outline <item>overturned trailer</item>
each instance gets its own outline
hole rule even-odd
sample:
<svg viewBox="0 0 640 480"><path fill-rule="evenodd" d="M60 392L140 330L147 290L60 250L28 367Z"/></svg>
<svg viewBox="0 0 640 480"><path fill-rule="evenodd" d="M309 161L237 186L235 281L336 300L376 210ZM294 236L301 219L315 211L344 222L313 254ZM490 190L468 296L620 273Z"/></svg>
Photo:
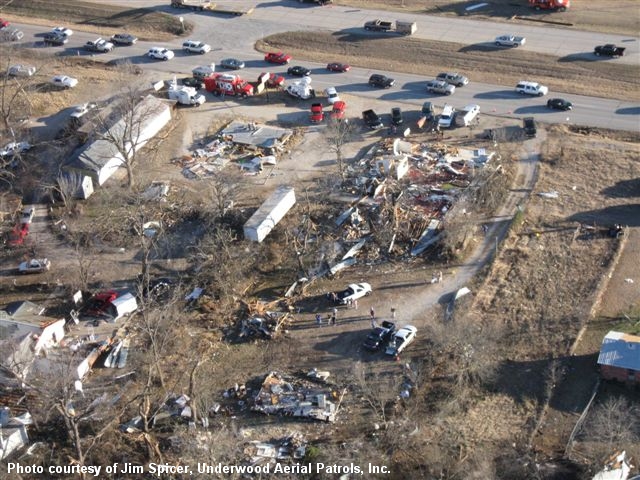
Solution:
<svg viewBox="0 0 640 480"><path fill-rule="evenodd" d="M284 185L278 187L272 194L258 209L244 225L244 235L247 240L262 242L270 232L293 206L296 202L294 187Z"/></svg>

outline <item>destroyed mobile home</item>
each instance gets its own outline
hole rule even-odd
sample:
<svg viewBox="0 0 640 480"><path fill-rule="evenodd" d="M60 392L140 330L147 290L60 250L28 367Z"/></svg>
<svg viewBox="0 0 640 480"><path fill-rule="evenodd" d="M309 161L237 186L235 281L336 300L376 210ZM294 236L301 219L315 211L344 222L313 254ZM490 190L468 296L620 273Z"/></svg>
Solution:
<svg viewBox="0 0 640 480"><path fill-rule="evenodd" d="M334 389L327 385L318 385L310 380L294 379L289 379L276 372L271 372L266 377L261 388L254 399L252 410L270 415L277 415L307 418L329 422L334 422L338 413L344 392Z"/></svg>
<svg viewBox="0 0 640 480"><path fill-rule="evenodd" d="M239 167L241 171L248 175L258 175L266 165L275 166L279 155L293 135L293 130L249 122L233 121L220 131L213 140L192 151L191 155L186 155L179 160L183 169L183 176L193 179L204 178L212 175L232 162Z"/></svg>

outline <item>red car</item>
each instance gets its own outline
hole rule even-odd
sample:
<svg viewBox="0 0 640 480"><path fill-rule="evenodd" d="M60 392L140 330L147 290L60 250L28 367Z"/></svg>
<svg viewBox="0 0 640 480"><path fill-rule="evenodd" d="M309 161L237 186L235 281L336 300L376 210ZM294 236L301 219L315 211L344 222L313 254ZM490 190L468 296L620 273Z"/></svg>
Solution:
<svg viewBox="0 0 640 480"><path fill-rule="evenodd" d="M282 64L287 64L291 61L292 57L282 52L270 52L265 55L264 60L269 63Z"/></svg>
<svg viewBox="0 0 640 480"><path fill-rule="evenodd" d="M313 123L318 123L324 120L324 116L323 107L321 103L314 103L311 105L310 120Z"/></svg>
<svg viewBox="0 0 640 480"><path fill-rule="evenodd" d="M267 88L278 88L283 86L285 79L283 76L272 73L262 73L259 78L264 78L265 74L269 77L265 80L265 84Z"/></svg>
<svg viewBox="0 0 640 480"><path fill-rule="evenodd" d="M5 20L1 18L0 19L0 29L3 29L9 26L10 24L10 22Z"/></svg>
<svg viewBox="0 0 640 480"><path fill-rule="evenodd" d="M8 243L9 246L18 246L23 244L25 238L29 232L29 223L20 223L22 224L17 224L9 234Z"/></svg>
<svg viewBox="0 0 640 480"><path fill-rule="evenodd" d="M343 101L338 101L333 104L331 115L332 119L336 119L340 120L344 118L346 107L346 103Z"/></svg>
<svg viewBox="0 0 640 480"><path fill-rule="evenodd" d="M347 72L351 69L350 65L341 63L329 63L326 68L330 71L337 72Z"/></svg>

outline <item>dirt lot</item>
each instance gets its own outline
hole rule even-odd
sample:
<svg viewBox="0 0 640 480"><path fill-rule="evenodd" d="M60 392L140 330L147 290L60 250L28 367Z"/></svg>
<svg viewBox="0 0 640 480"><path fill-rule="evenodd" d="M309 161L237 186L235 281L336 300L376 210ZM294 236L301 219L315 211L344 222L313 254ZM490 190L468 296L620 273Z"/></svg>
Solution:
<svg viewBox="0 0 640 480"><path fill-rule="evenodd" d="M479 2L460 0L430 0L426 1L416 0L337 0L335 3L352 7L382 9L401 11L411 11L433 15L439 15L458 16L480 20L503 21L511 24L522 22L528 23L542 21L557 22L576 29L632 35L637 35L640 28L640 19L637 13L637 3L633 0L620 0L613 2L597 0L572 0L570 10L565 12L543 13L529 8L527 0L491 0L484 7L469 11L465 9L470 6L486 2Z"/></svg>

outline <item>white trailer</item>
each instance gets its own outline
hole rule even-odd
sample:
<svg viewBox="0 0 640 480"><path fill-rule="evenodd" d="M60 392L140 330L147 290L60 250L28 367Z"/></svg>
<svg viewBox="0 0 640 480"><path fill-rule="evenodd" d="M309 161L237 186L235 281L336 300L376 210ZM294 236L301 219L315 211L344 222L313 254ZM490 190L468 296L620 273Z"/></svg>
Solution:
<svg viewBox="0 0 640 480"><path fill-rule="evenodd" d="M206 102L206 98L201 94L197 93L196 88L182 85L177 85L175 78L168 90L168 98L176 101L180 104L185 105L199 106Z"/></svg>
<svg viewBox="0 0 640 480"><path fill-rule="evenodd" d="M263 240L293 206L296 202L294 187L283 185L277 188L271 195L258 209L244 225L244 235L247 240L258 242L262 242Z"/></svg>

